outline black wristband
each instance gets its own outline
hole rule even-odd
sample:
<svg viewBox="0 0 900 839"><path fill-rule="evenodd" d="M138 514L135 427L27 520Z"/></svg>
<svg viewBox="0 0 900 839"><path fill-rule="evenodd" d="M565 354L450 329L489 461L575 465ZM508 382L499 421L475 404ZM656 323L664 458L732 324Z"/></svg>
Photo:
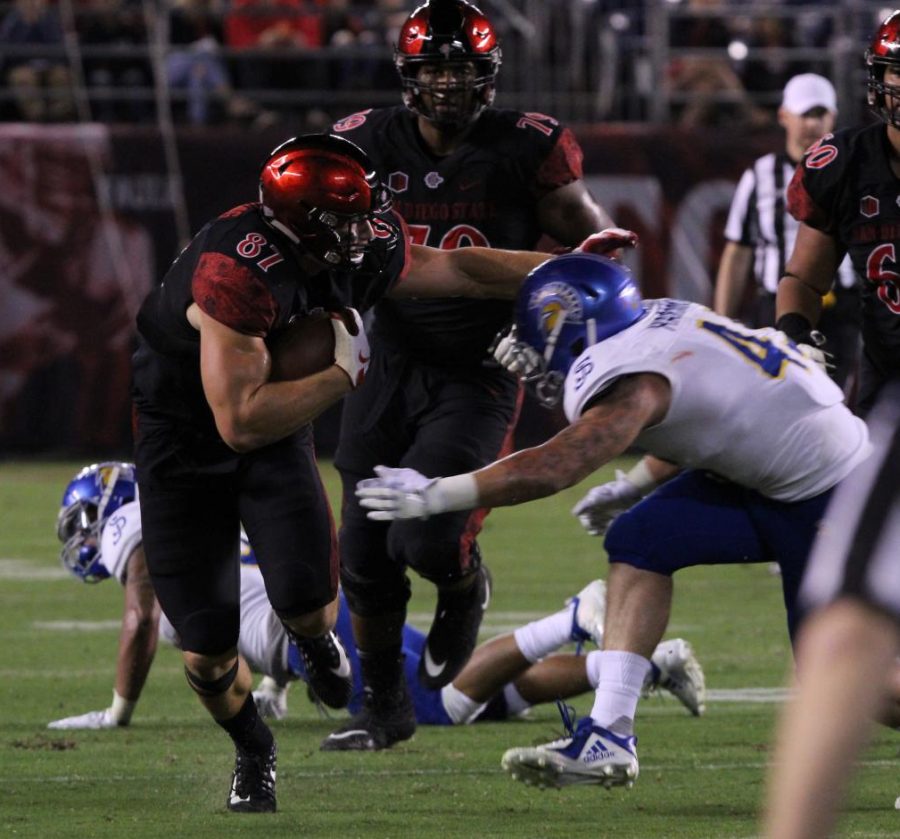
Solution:
<svg viewBox="0 0 900 839"><path fill-rule="evenodd" d="M775 329L783 332L796 343L803 342L802 340L808 337L812 329L812 323L804 316L796 312L792 312L783 315L778 319L775 325Z"/></svg>

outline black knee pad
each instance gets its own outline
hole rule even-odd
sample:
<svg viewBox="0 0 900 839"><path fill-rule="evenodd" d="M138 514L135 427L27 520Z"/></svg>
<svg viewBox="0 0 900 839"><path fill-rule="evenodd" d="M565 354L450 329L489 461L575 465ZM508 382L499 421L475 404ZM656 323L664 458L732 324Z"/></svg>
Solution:
<svg viewBox="0 0 900 839"><path fill-rule="evenodd" d="M461 562L459 554L460 549L457 545L452 562L444 561L437 567L433 562L426 565L420 562L410 563L410 567L414 570L424 579L438 586L450 584L467 577L476 572L482 566L482 559L480 549L477 542L473 541L470 545L467 564Z"/></svg>
<svg viewBox="0 0 900 839"><path fill-rule="evenodd" d="M361 577L344 568L341 569L341 583L344 594L351 612L361 616L375 616L395 612L404 611L411 595L411 585L408 577L401 568L396 575L374 579Z"/></svg>
<svg viewBox="0 0 900 839"><path fill-rule="evenodd" d="M206 680L202 679L191 671L185 666L184 670L188 682L192 689L201 696L206 697L214 697L225 693L235 681L239 667L239 662L236 658L234 665L224 675L217 679L213 680Z"/></svg>
<svg viewBox="0 0 900 839"><path fill-rule="evenodd" d="M175 627L181 638L181 648L185 651L211 656L219 655L237 646L239 633L240 617L239 608L201 610L190 614Z"/></svg>

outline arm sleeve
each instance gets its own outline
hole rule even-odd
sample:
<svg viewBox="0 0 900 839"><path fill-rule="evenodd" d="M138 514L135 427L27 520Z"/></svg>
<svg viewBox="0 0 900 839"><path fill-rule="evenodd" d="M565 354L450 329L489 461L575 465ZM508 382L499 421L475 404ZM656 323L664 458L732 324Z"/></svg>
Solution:
<svg viewBox="0 0 900 839"><path fill-rule="evenodd" d="M833 226L833 222L828 213L814 197L809 188L807 180L805 167L801 165L797 169L788 187L787 194L787 209L796 220L821 231L831 234Z"/></svg>
<svg viewBox="0 0 900 839"><path fill-rule="evenodd" d="M266 285L254 272L231 257L215 252L207 252L202 255L192 278L192 292L194 301L208 315L217 321L240 333L260 337L267 335L276 320L277 308L274 298Z"/></svg>
<svg viewBox="0 0 900 839"><path fill-rule="evenodd" d="M569 128L564 128L560 133L550 152L540 165L536 173L534 190L538 198L583 177L583 151Z"/></svg>

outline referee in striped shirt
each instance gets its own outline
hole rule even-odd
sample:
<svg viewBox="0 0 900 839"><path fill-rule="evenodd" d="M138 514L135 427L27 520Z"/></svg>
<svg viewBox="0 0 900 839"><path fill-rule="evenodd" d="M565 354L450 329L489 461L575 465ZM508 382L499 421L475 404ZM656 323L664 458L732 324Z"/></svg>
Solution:
<svg viewBox="0 0 900 839"><path fill-rule="evenodd" d="M808 73L794 76L785 87L777 121L785 130L785 149L759 158L743 173L732 201L725 230L726 243L717 274L714 305L716 312L748 322L753 327L773 326L775 321L775 294L797 234L798 223L786 210L786 189L805 150L822 136L833 129L836 116L836 98L834 88L825 77ZM834 377L842 387L857 362L859 339L859 303L852 266L846 257L836 277L833 292L827 296L820 328L828 340L826 347L835 357ZM748 282L752 275L756 283L755 296L748 312Z"/></svg>

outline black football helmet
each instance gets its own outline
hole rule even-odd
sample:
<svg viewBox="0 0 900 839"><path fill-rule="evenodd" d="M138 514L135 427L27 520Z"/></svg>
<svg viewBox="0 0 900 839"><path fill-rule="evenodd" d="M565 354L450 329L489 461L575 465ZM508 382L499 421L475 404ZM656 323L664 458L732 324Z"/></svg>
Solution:
<svg viewBox="0 0 900 839"><path fill-rule="evenodd" d="M494 27L479 9L465 0L429 0L413 11L402 26L395 52L395 64L401 79L404 104L417 115L441 126L463 127L473 122L494 100L496 76L501 62L501 51ZM419 79L419 70L424 65L448 65L461 71L469 63L474 69L474 73L458 73L466 78L433 83ZM423 93L431 94L428 102L423 97ZM435 98L442 100L435 106Z"/></svg>
<svg viewBox="0 0 900 839"><path fill-rule="evenodd" d="M885 122L900 129L900 107L889 107L885 96L892 96L896 103L900 103L900 86L884 84L885 70L889 66L900 70L900 11L895 10L882 22L865 54L866 63L868 71L867 92L868 103L875 113Z"/></svg>
<svg viewBox="0 0 900 839"><path fill-rule="evenodd" d="M388 211L391 205L390 192L380 180L370 159L356 144L344 138L328 134L310 134L293 138L278 146L268 157L261 170L259 181L260 204L266 221L319 260L334 268L357 268L364 260L366 247L360 245L352 231L354 224L373 221L376 214Z"/></svg>

